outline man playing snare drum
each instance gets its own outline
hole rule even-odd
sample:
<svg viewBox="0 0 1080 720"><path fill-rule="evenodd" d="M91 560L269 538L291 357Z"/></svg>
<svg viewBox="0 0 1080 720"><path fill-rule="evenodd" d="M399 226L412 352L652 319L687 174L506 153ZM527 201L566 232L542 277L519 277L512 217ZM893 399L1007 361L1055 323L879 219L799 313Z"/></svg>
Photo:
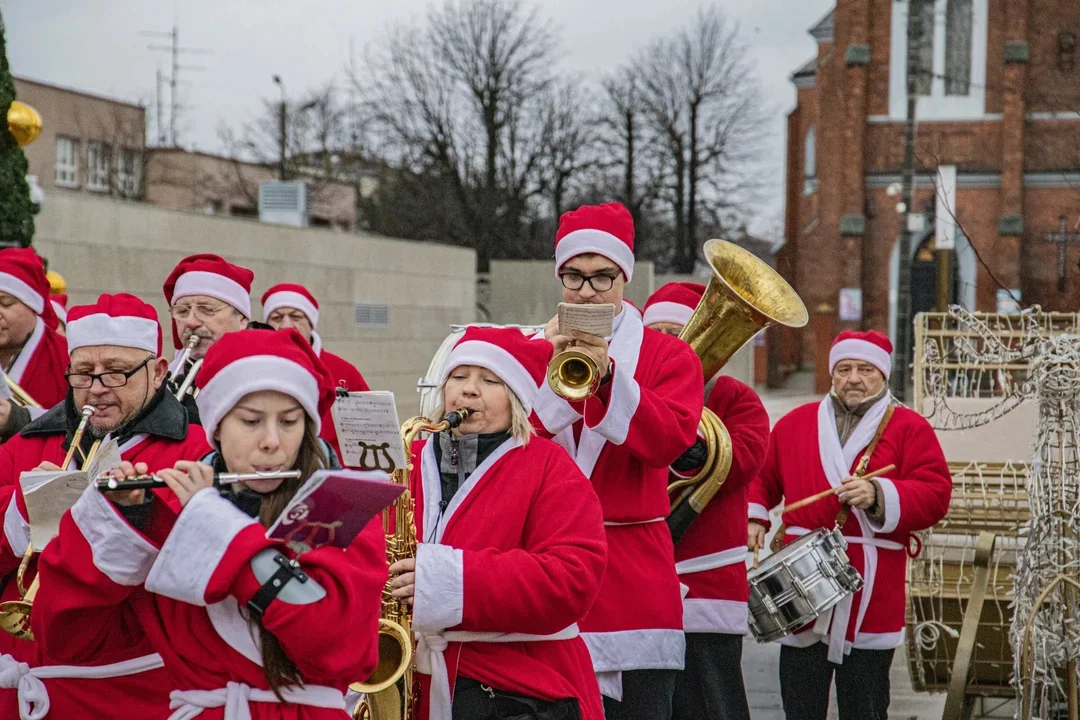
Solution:
<svg viewBox="0 0 1080 720"><path fill-rule="evenodd" d="M951 478L943 452L929 423L917 413L893 402L887 388L893 345L882 333L845 331L837 336L830 352L831 392L824 400L797 408L775 424L763 468L749 488L749 546L752 551L761 547L770 524L768 510L785 501L789 505L833 487L837 493L784 515L778 534L786 544L818 528L831 529L840 521L851 563L864 580L864 588L792 635L781 638L780 681L785 716L802 720L826 720L831 681L835 678L840 720L886 718L889 701L889 671L895 649L904 639L906 561L911 533L933 526L946 515L951 493ZM860 477L892 464L896 468L873 480Z"/></svg>

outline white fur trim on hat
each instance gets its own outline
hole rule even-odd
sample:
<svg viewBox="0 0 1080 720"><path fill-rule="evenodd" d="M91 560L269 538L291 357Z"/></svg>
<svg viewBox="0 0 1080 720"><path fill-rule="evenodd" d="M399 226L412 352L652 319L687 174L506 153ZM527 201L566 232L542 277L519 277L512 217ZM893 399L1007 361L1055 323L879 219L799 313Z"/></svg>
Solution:
<svg viewBox="0 0 1080 720"><path fill-rule="evenodd" d="M65 307L60 303L54 300L50 300L55 313L61 322L67 324L67 311Z"/></svg>
<svg viewBox="0 0 1080 720"><path fill-rule="evenodd" d="M635 261L633 252L627 244L614 235L597 229L583 229L571 232L562 238L555 247L556 261L556 268L560 270L566 262L579 255L592 253L599 254L615 262L626 276L626 283L631 281Z"/></svg>
<svg viewBox="0 0 1080 720"><path fill-rule="evenodd" d="M215 298L230 305L238 311L246 318L251 318L251 306L250 293L238 283L223 275L211 272L201 271L191 271L180 275L176 282L172 298L170 302L174 304L179 298L197 295L203 295Z"/></svg>
<svg viewBox="0 0 1080 720"><path fill-rule="evenodd" d="M681 303L664 301L655 303L646 308L643 317L643 325L648 326L662 322L667 322L685 326L689 321L695 310Z"/></svg>
<svg viewBox="0 0 1080 720"><path fill-rule="evenodd" d="M0 273L0 290L14 297L40 315L44 309L44 299L42 295L21 279L8 273Z"/></svg>
<svg viewBox="0 0 1080 720"><path fill-rule="evenodd" d="M890 354L876 344L864 340L852 338L848 338L833 345L830 351L829 362L829 369L830 375L836 366L842 359L866 361L881 371L887 380L890 375L892 362Z"/></svg>
<svg viewBox="0 0 1080 720"><path fill-rule="evenodd" d="M301 311L308 317L313 329L317 327L319 311L310 300L301 294L293 291L279 291L268 296L263 306L263 312L264 322L276 310L283 307L294 308Z"/></svg>
<svg viewBox="0 0 1080 720"><path fill-rule="evenodd" d="M318 432L321 428L321 420L318 409L319 389L315 376L301 365L291 360L274 355L255 355L242 358L222 368L199 392L196 402L208 442L214 447L219 447L214 437L218 424L245 395L264 390L274 390L290 396L297 400L314 423Z"/></svg>
<svg viewBox="0 0 1080 720"><path fill-rule="evenodd" d="M504 349L491 343L480 341L467 341L461 343L454 348L447 361L445 368L438 381L440 386L444 383L454 369L464 365L470 365L482 367L496 374L518 397L527 413L531 413L538 389L536 382L522 364L510 353Z"/></svg>
<svg viewBox="0 0 1080 720"><path fill-rule="evenodd" d="M67 338L69 354L78 348L101 345L127 347L145 350L151 354L158 355L160 326L157 321L133 316L114 317L104 313L96 313L78 318L67 325Z"/></svg>

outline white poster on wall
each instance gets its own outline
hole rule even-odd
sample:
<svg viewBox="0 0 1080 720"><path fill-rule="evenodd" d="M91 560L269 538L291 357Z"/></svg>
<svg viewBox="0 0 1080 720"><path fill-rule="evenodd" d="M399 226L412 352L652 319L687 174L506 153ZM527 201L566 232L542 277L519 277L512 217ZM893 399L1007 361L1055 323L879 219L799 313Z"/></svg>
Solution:
<svg viewBox="0 0 1080 720"><path fill-rule="evenodd" d="M862 288L841 288L839 296L839 319L843 322L860 322L862 319Z"/></svg>
<svg viewBox="0 0 1080 720"><path fill-rule="evenodd" d="M956 209L956 186L957 174L955 165L941 165L938 169L935 185L936 192L935 203L935 248L939 250L955 250L956 223L955 219Z"/></svg>
<svg viewBox="0 0 1080 720"><path fill-rule="evenodd" d="M997 314L1017 314L1021 312L1021 294L1019 289L1013 289L1009 290L1003 289L998 289L996 295Z"/></svg>

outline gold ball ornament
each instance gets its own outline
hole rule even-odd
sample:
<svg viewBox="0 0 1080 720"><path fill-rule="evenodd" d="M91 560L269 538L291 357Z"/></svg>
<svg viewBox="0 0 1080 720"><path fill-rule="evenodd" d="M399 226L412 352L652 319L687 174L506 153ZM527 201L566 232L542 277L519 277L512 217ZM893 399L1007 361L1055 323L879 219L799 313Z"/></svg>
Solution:
<svg viewBox="0 0 1080 720"><path fill-rule="evenodd" d="M40 136L42 129L42 119L39 113L32 107L19 101L13 101L7 115L8 129L20 147L24 147L34 142Z"/></svg>
<svg viewBox="0 0 1080 720"><path fill-rule="evenodd" d="M47 276L50 286L50 295L65 294L67 290L66 282L62 275L55 271L51 270L47 272Z"/></svg>

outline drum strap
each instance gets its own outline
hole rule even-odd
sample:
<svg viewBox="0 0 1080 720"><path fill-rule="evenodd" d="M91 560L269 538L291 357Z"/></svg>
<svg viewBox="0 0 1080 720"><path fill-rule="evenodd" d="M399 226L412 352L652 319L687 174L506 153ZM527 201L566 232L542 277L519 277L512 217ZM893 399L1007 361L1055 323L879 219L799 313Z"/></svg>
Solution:
<svg viewBox="0 0 1080 720"><path fill-rule="evenodd" d="M881 420L873 437L861 456L856 466L855 474L860 476L866 473L871 457L883 435L895 411L896 405L890 404ZM787 528L786 523L782 521L770 545L772 552L778 552L782 547ZM835 527L840 530L846 523L850 513L850 506L842 505L835 522Z"/></svg>

